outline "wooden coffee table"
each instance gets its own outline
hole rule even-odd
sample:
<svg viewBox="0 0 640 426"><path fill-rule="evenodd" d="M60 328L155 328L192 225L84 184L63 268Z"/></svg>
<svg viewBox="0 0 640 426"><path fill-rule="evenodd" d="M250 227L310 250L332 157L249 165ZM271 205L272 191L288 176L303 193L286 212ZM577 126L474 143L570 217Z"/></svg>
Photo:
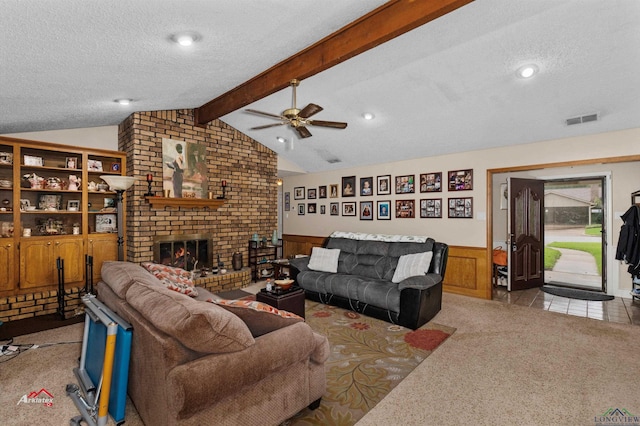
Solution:
<svg viewBox="0 0 640 426"><path fill-rule="evenodd" d="M281 294L274 292L268 292L264 289L260 290L256 295L256 300L259 302L265 303L279 310L283 310L291 312L305 319L305 294L303 289L297 287Z"/></svg>

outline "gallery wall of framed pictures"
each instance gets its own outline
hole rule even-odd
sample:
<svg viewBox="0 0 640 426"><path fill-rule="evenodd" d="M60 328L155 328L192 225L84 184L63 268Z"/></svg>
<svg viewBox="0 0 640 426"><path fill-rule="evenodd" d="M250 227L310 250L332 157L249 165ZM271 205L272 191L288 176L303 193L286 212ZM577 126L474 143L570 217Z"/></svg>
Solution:
<svg viewBox="0 0 640 426"><path fill-rule="evenodd" d="M293 187L293 199L298 201L298 215L328 214L330 216L355 217L363 221L400 219L441 219L445 217L449 219L473 219L473 197L450 196L446 197L438 196L446 192L473 191L473 169L458 169L446 171L431 171L423 173L405 174L395 176L389 175L367 176L343 176L338 183L328 183L313 187L297 186ZM291 192L284 192L284 211L291 211ZM367 199L373 196L394 196L393 199ZM416 193L425 194L419 198L409 198ZM363 197L358 201L350 201L355 197ZM446 217L442 212L446 208Z"/></svg>

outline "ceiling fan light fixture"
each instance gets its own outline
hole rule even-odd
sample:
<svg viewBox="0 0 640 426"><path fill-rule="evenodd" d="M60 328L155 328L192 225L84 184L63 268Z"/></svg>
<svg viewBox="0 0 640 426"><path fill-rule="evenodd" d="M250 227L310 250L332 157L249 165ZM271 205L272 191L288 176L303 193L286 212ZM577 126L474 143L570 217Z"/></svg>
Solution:
<svg viewBox="0 0 640 426"><path fill-rule="evenodd" d="M518 69L516 73L519 78L528 79L533 77L538 73L539 69L537 65L533 64L528 64L518 68Z"/></svg>
<svg viewBox="0 0 640 426"><path fill-rule="evenodd" d="M373 120L375 117L374 113L366 112L362 114L362 115L365 120Z"/></svg>
<svg viewBox="0 0 640 426"><path fill-rule="evenodd" d="M181 32L179 33L171 34L170 38L172 41L178 44L183 47L187 47L190 46L201 39L201 37L198 33L194 32Z"/></svg>

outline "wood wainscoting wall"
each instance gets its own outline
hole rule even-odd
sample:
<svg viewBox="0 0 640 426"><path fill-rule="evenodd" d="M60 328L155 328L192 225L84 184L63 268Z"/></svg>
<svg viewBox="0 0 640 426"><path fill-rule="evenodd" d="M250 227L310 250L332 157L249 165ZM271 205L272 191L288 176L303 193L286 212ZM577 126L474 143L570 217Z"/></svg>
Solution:
<svg viewBox="0 0 640 426"><path fill-rule="evenodd" d="M443 290L447 292L487 299L492 299L492 284L489 278L490 266L487 262L487 249L482 247L449 246L449 252L447 266L445 274Z"/></svg>
<svg viewBox="0 0 640 426"><path fill-rule="evenodd" d="M328 237L321 237L297 235L283 234L282 238L283 242L283 256L286 258L292 257L296 255L311 255L312 249L314 247L322 247Z"/></svg>
<svg viewBox="0 0 640 426"><path fill-rule="evenodd" d="M491 299L492 293L489 266L487 259L487 249L482 247L450 246L443 290L447 292L481 298ZM284 247L283 252L286 258L299 254L310 255L313 247L323 247L327 237L322 237L284 234L282 238Z"/></svg>

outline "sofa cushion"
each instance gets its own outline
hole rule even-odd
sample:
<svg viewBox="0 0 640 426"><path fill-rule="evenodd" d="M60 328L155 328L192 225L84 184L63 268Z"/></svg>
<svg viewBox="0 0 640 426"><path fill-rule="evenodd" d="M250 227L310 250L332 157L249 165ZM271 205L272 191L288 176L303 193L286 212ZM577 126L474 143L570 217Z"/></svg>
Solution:
<svg viewBox="0 0 640 426"><path fill-rule="evenodd" d="M309 269L319 271L336 273L338 268L338 261L340 254L340 249L327 249L319 247L313 247L311 257L308 266Z"/></svg>
<svg viewBox="0 0 640 426"><path fill-rule="evenodd" d="M130 287L126 294L126 301L144 317L161 331L171 336L188 348L195 351L205 353L222 353L240 351L255 343L250 331L241 319L229 312L211 303L197 301L161 286L154 286L142 283L137 283Z"/></svg>
<svg viewBox="0 0 640 426"><path fill-rule="evenodd" d="M162 282L169 289L195 298L195 297L199 296L192 279L192 274L184 269L151 262L142 262L142 266L146 269Z"/></svg>
<svg viewBox="0 0 640 426"><path fill-rule="evenodd" d="M213 299L208 302L212 302L234 314L244 321L254 338L295 323L305 321L299 316L287 311L277 309L267 304L255 301L245 300L239 300Z"/></svg>
<svg viewBox="0 0 640 426"><path fill-rule="evenodd" d="M398 283L409 277L422 275L426 274L429 268L433 254L433 252L430 251L426 252L404 255L399 258L392 280L393 283Z"/></svg>
<svg viewBox="0 0 640 426"><path fill-rule="evenodd" d="M118 297L124 299L127 291L133 283L140 282L160 286L164 285L158 279L138 264L120 261L104 261L101 270L101 280L109 286Z"/></svg>

